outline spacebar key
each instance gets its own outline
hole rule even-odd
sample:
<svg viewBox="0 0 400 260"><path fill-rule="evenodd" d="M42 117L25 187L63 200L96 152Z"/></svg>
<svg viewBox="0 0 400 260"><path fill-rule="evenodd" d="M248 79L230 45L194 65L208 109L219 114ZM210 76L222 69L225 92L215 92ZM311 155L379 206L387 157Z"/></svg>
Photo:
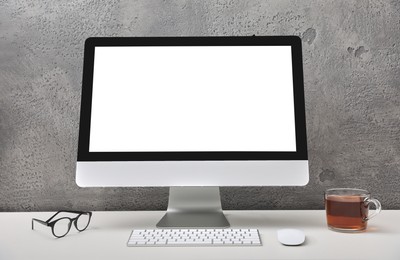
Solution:
<svg viewBox="0 0 400 260"><path fill-rule="evenodd" d="M206 244L212 245L212 243L208 241L183 241L185 242L179 241L169 241L168 240L167 245L184 245L182 246L187 245L208 245Z"/></svg>

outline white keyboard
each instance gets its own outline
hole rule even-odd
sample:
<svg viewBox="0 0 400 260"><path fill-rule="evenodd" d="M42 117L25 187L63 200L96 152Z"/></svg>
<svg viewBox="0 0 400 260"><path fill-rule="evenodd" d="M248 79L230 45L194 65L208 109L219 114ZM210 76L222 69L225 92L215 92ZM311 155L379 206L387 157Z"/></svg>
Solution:
<svg viewBox="0 0 400 260"><path fill-rule="evenodd" d="M127 245L134 247L163 246L262 246L258 230L256 229L146 229L144 230L133 230L128 241Z"/></svg>

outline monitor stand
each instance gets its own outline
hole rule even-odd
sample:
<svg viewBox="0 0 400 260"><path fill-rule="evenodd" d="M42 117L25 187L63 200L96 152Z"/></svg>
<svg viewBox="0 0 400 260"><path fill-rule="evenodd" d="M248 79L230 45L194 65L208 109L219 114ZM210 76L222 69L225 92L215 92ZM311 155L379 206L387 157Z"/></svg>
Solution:
<svg viewBox="0 0 400 260"><path fill-rule="evenodd" d="M159 228L225 228L231 226L222 211L220 196L219 187L170 187L169 196L168 208L166 213L156 226Z"/></svg>

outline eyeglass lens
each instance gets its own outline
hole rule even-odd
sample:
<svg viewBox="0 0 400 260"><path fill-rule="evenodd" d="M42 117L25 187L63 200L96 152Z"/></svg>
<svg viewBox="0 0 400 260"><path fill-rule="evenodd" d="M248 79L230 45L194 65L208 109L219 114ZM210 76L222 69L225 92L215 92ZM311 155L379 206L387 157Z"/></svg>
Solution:
<svg viewBox="0 0 400 260"><path fill-rule="evenodd" d="M67 234L70 228L71 223L69 218L62 218L58 220L57 220L54 225L53 228L53 232L55 236L60 237L61 237Z"/></svg>
<svg viewBox="0 0 400 260"><path fill-rule="evenodd" d="M90 220L90 215L87 213L82 213L75 222L75 227L78 229L76 230L82 231L86 229L89 224Z"/></svg>

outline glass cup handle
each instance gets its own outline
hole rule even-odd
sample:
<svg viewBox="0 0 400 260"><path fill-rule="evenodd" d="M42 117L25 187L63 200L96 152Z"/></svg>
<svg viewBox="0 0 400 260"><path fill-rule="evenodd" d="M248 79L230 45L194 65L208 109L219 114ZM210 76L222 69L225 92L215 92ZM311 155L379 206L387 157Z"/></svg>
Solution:
<svg viewBox="0 0 400 260"><path fill-rule="evenodd" d="M367 204L369 208L370 203L373 203L375 206L375 210L372 214L365 218L365 221L367 221L371 219L380 213L381 209L381 203L376 199L374 199L366 198L365 201Z"/></svg>

